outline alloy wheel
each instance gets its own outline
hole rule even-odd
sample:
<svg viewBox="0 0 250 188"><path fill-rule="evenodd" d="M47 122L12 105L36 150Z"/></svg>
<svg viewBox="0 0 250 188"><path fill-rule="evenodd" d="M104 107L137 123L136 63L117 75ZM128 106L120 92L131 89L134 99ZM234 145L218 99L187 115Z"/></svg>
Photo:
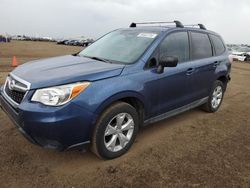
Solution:
<svg viewBox="0 0 250 188"><path fill-rule="evenodd" d="M127 113L120 113L113 117L107 126L104 135L104 140L105 146L108 150L112 152L116 152L121 150L128 144L132 137L134 129L134 121L131 115Z"/></svg>
<svg viewBox="0 0 250 188"><path fill-rule="evenodd" d="M222 100L223 94L223 90L222 86L217 86L214 90L213 92L211 104L214 109L218 108Z"/></svg>

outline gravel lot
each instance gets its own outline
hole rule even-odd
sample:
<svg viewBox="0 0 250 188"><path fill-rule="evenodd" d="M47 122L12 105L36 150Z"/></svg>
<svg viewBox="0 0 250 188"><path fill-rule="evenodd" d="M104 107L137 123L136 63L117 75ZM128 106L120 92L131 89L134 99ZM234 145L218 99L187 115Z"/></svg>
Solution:
<svg viewBox="0 0 250 188"><path fill-rule="evenodd" d="M0 109L0 187L5 188L20 187L18 188L40 187L146 187L250 187L250 64L234 62L232 69L232 80L229 85L222 106L216 114L209 114L197 109L192 110L177 116L146 127L141 130L131 150L125 156L109 161L104 161L99 159L89 151L85 152L74 151L66 152L58 152L41 148L30 143L21 135L4 113ZM16 55L18 60L23 63L29 60L65 54L69 54L79 51L79 47L60 46L53 43L41 42L19 42L13 41L8 44L0 44L0 85L4 82L6 76L11 69L10 64L12 55Z"/></svg>

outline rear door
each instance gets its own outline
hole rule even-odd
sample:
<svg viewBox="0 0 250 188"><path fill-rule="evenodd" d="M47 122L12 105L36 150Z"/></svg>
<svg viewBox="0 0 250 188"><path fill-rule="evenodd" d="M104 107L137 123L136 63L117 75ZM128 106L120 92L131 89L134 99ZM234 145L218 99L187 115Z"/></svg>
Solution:
<svg viewBox="0 0 250 188"><path fill-rule="evenodd" d="M196 32L192 31L191 33L190 31L191 47L192 71L191 75L192 82L190 85L190 90L192 94L193 101L207 97L213 81L214 80L216 64L217 63L215 58L213 58L213 48L209 37L207 33L203 32Z"/></svg>

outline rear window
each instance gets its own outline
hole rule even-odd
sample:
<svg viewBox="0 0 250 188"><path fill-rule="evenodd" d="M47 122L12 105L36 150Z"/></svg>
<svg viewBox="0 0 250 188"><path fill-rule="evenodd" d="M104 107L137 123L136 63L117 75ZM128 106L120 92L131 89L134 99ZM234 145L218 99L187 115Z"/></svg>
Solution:
<svg viewBox="0 0 250 188"><path fill-rule="evenodd" d="M200 59L207 58L212 56L212 48L208 35L204 33L201 33L191 32L192 46L192 58L195 59Z"/></svg>
<svg viewBox="0 0 250 188"><path fill-rule="evenodd" d="M214 35L210 35L215 51L215 54L218 55L220 55L224 53L225 49L225 47L220 37Z"/></svg>

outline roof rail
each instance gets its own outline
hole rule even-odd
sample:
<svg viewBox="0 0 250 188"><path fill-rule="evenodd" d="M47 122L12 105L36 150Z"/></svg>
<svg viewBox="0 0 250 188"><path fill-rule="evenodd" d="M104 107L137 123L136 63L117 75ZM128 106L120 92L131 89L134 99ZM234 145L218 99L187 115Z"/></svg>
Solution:
<svg viewBox="0 0 250 188"><path fill-rule="evenodd" d="M136 27L139 23L139 25L152 24L166 24L175 23L176 27L184 28L183 24L179 21L175 20L176 21L168 22L148 22L134 23L134 22L130 24L130 27Z"/></svg>
<svg viewBox="0 0 250 188"><path fill-rule="evenodd" d="M202 24L192 24L190 25L185 25L183 26L192 27L199 27L201 29L206 30L206 27Z"/></svg>

